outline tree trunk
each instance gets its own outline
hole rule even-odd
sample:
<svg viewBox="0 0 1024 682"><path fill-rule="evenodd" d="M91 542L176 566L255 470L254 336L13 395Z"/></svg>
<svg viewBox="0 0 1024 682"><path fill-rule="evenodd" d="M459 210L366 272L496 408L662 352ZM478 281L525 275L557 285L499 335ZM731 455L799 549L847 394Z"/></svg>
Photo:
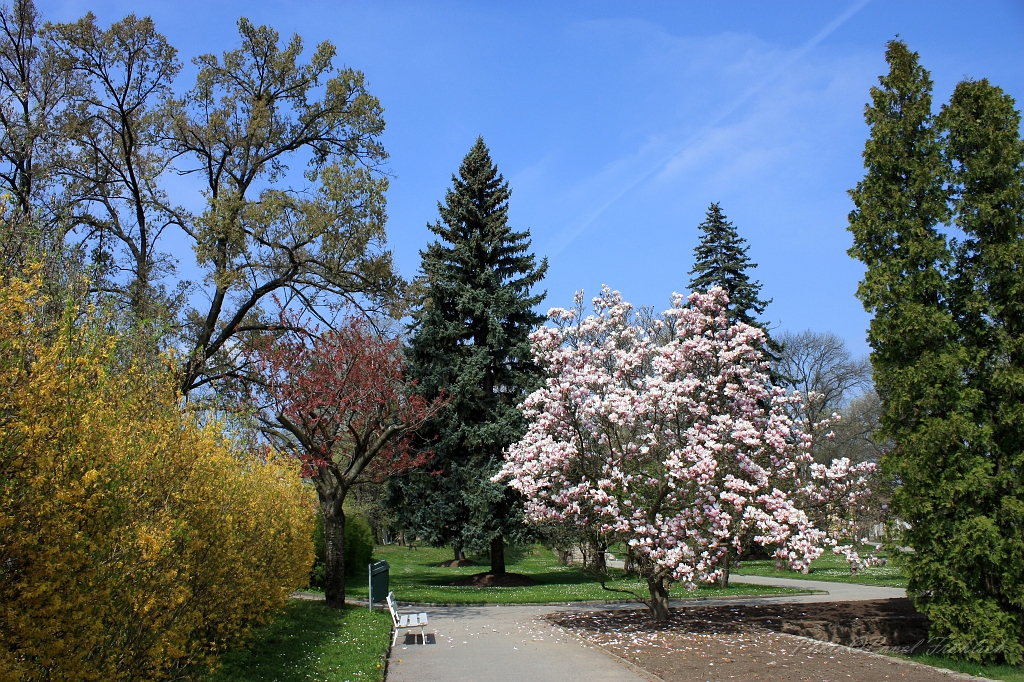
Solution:
<svg viewBox="0 0 1024 682"><path fill-rule="evenodd" d="M496 575L506 573L504 553L504 543L502 535L498 535L491 540L490 553L491 573Z"/></svg>
<svg viewBox="0 0 1024 682"><path fill-rule="evenodd" d="M455 561L463 561L466 559L464 549L460 542L453 546L454 557Z"/></svg>
<svg viewBox="0 0 1024 682"><path fill-rule="evenodd" d="M647 581L649 586L650 598L650 603L649 607L654 621L663 622L668 620L669 607L668 602L668 595L669 591L666 578L648 578Z"/></svg>
<svg viewBox="0 0 1024 682"><path fill-rule="evenodd" d="M603 574L607 572L606 552L607 548L607 543L602 540L597 540L592 545L593 552L590 558L591 562L590 569L595 572Z"/></svg>
<svg viewBox="0 0 1024 682"><path fill-rule="evenodd" d="M345 559L344 555L345 533L345 518L343 510L339 508L336 512L332 509L324 509L325 555L325 574L324 578L326 602L328 607L341 608L345 605Z"/></svg>
<svg viewBox="0 0 1024 682"><path fill-rule="evenodd" d="M726 551L724 560L723 571L719 580L719 587L724 589L729 587L729 582L731 563L732 548L730 546Z"/></svg>

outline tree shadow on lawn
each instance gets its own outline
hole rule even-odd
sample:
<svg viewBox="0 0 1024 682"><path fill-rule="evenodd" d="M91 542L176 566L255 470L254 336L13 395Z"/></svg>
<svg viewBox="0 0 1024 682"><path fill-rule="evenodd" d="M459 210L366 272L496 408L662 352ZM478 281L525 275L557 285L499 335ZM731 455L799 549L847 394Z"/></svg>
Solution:
<svg viewBox="0 0 1024 682"><path fill-rule="evenodd" d="M518 573L525 575L533 579L536 583L535 587L562 585L571 585L594 584L598 581L592 576L582 572L573 570L565 571L556 571L546 570L539 572L527 570L518 570L513 567L509 567L509 572ZM407 588L452 588L453 581L465 576L473 575L474 571L479 572L479 567L465 567L467 570L456 573L451 569L440 568L436 570L449 572L408 576L402 576L400 581L401 586ZM392 578L392 583L400 583Z"/></svg>
<svg viewBox="0 0 1024 682"><path fill-rule="evenodd" d="M452 584L481 572L481 567L439 567L439 559L450 557L450 550L434 548L381 547L375 557L387 559L391 566L390 587L400 602L440 604L448 603L475 604L549 603L570 601L609 600L618 601L631 599L630 595L601 590L595 577L578 568L560 565L551 551L539 545L514 548L506 567L510 573L519 574L533 580L535 584L527 586L485 585L456 586ZM636 581L618 581L620 571L613 569L611 587L624 587L636 591L642 586ZM366 599L365 581L361 586L350 582L348 592L352 597Z"/></svg>
<svg viewBox="0 0 1024 682"><path fill-rule="evenodd" d="M351 679L354 674L362 679L381 680L383 675L383 660L390 642L390 617L384 612L369 613L365 607L350 605L342 609L330 609L323 602L290 601L276 617L272 624L255 632L246 648L220 656L221 667L205 678L205 682L254 682L272 679L281 682L307 682L314 673L328 674L330 679Z"/></svg>
<svg viewBox="0 0 1024 682"><path fill-rule="evenodd" d="M527 558L536 554L540 551L550 551L545 549L539 551L536 545L505 545L504 549L505 565L517 564ZM490 566L490 557L489 553L473 553L466 555L481 565Z"/></svg>
<svg viewBox="0 0 1024 682"><path fill-rule="evenodd" d="M380 557L391 560L391 581L404 587L413 588L427 588L450 587L453 581L479 572L481 567L489 567L489 556L469 554L468 557L478 562L480 566L444 567L439 565L438 552L448 552L431 548L393 548L386 552L379 552ZM507 571L528 576L536 581L538 585L573 585L596 583L594 576L579 569L559 565L549 550L536 546L506 547L506 565Z"/></svg>
<svg viewBox="0 0 1024 682"><path fill-rule="evenodd" d="M535 587L561 585L572 585L593 584L597 582L594 576L578 569L556 566L535 566L519 564L506 564L508 572L521 574L533 579L536 583ZM400 579L403 586L428 588L451 587L454 580L480 572L480 567L440 568L435 565L431 571L416 575L403 575Z"/></svg>

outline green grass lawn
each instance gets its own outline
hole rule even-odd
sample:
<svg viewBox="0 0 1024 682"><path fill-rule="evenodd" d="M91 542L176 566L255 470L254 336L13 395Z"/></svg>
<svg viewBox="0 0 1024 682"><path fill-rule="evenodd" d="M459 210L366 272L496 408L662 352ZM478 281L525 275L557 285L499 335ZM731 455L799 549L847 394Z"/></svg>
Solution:
<svg viewBox="0 0 1024 682"><path fill-rule="evenodd" d="M740 568L733 570L734 575L750 575L853 583L887 587L906 588L906 578L900 569L892 563L885 566L864 568L855 576L850 575L848 564L842 555L835 555L828 551L812 563L811 572L807 575L785 568L780 571L776 570L776 563L775 559L765 560L747 560L741 562Z"/></svg>
<svg viewBox="0 0 1024 682"><path fill-rule="evenodd" d="M206 678L206 682L346 682L382 682L384 673L384 663L390 642L391 622L386 611L369 612L365 607L350 606L344 609L330 609L322 602L291 600L272 624L256 633L246 649L225 654L220 659L221 668Z"/></svg>
<svg viewBox="0 0 1024 682"><path fill-rule="evenodd" d="M452 587L451 583L462 577L489 570L487 565L443 569L439 564L452 558L450 549L412 548L392 545L374 548L374 560L385 559L390 563L390 586L399 601L406 602L448 604L502 604L563 602L601 600L630 600L631 595L605 591L591 575L579 569L558 564L552 552L540 545L524 548L511 548L506 559L507 571L528 575L539 583L533 587ZM680 585L674 585L672 597L705 597L795 593L799 591L761 586L736 584L724 590L716 587L702 587L691 593ZM616 579L607 583L609 587L631 590L645 596L648 592L646 582L634 579L622 580L620 571L612 569L611 573ZM367 581L350 578L346 590L348 597L365 599L367 595Z"/></svg>
<svg viewBox="0 0 1024 682"><path fill-rule="evenodd" d="M1024 682L1024 667L995 664L988 665L959 661L941 655L929 654L921 654L912 656L894 655L895 657L953 671L993 680L1000 680L1006 682Z"/></svg>

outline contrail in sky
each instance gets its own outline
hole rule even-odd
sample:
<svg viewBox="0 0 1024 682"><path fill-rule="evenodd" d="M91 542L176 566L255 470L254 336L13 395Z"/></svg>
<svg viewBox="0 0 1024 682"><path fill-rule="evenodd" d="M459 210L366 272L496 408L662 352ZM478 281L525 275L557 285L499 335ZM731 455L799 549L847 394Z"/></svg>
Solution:
<svg viewBox="0 0 1024 682"><path fill-rule="evenodd" d="M603 213L629 192L661 171L672 161L771 83L869 3L871 0L858 0L806 42L784 62L759 83L749 89L730 105L720 112L702 128L688 138L684 144L672 153L659 161L648 171L610 196L574 227L562 236L547 253L555 256L563 250Z"/></svg>

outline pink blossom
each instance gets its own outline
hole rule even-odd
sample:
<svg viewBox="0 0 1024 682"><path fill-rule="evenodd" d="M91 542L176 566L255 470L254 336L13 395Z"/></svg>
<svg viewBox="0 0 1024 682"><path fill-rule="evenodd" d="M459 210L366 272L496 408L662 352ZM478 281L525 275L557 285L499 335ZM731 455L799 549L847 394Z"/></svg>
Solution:
<svg viewBox="0 0 1024 682"><path fill-rule="evenodd" d="M835 544L835 529L813 521L840 515L842 507L857 497L870 468L840 460L826 467L810 461L810 434L791 416L801 397L771 385L761 329L727 320L727 298L722 289L673 297L673 306L646 328L637 322L632 306L606 286L593 300L594 314L584 317L581 292L573 310L551 309L551 324L532 335L534 358L549 374L544 386L528 396L521 407L528 424L527 434L507 450L504 466L495 477L523 494L529 521L596 525L608 542L626 542L644 578L683 582L688 588L719 578L729 548L740 551L748 538L773 550L776 556L799 570L822 553L822 544Z"/></svg>

